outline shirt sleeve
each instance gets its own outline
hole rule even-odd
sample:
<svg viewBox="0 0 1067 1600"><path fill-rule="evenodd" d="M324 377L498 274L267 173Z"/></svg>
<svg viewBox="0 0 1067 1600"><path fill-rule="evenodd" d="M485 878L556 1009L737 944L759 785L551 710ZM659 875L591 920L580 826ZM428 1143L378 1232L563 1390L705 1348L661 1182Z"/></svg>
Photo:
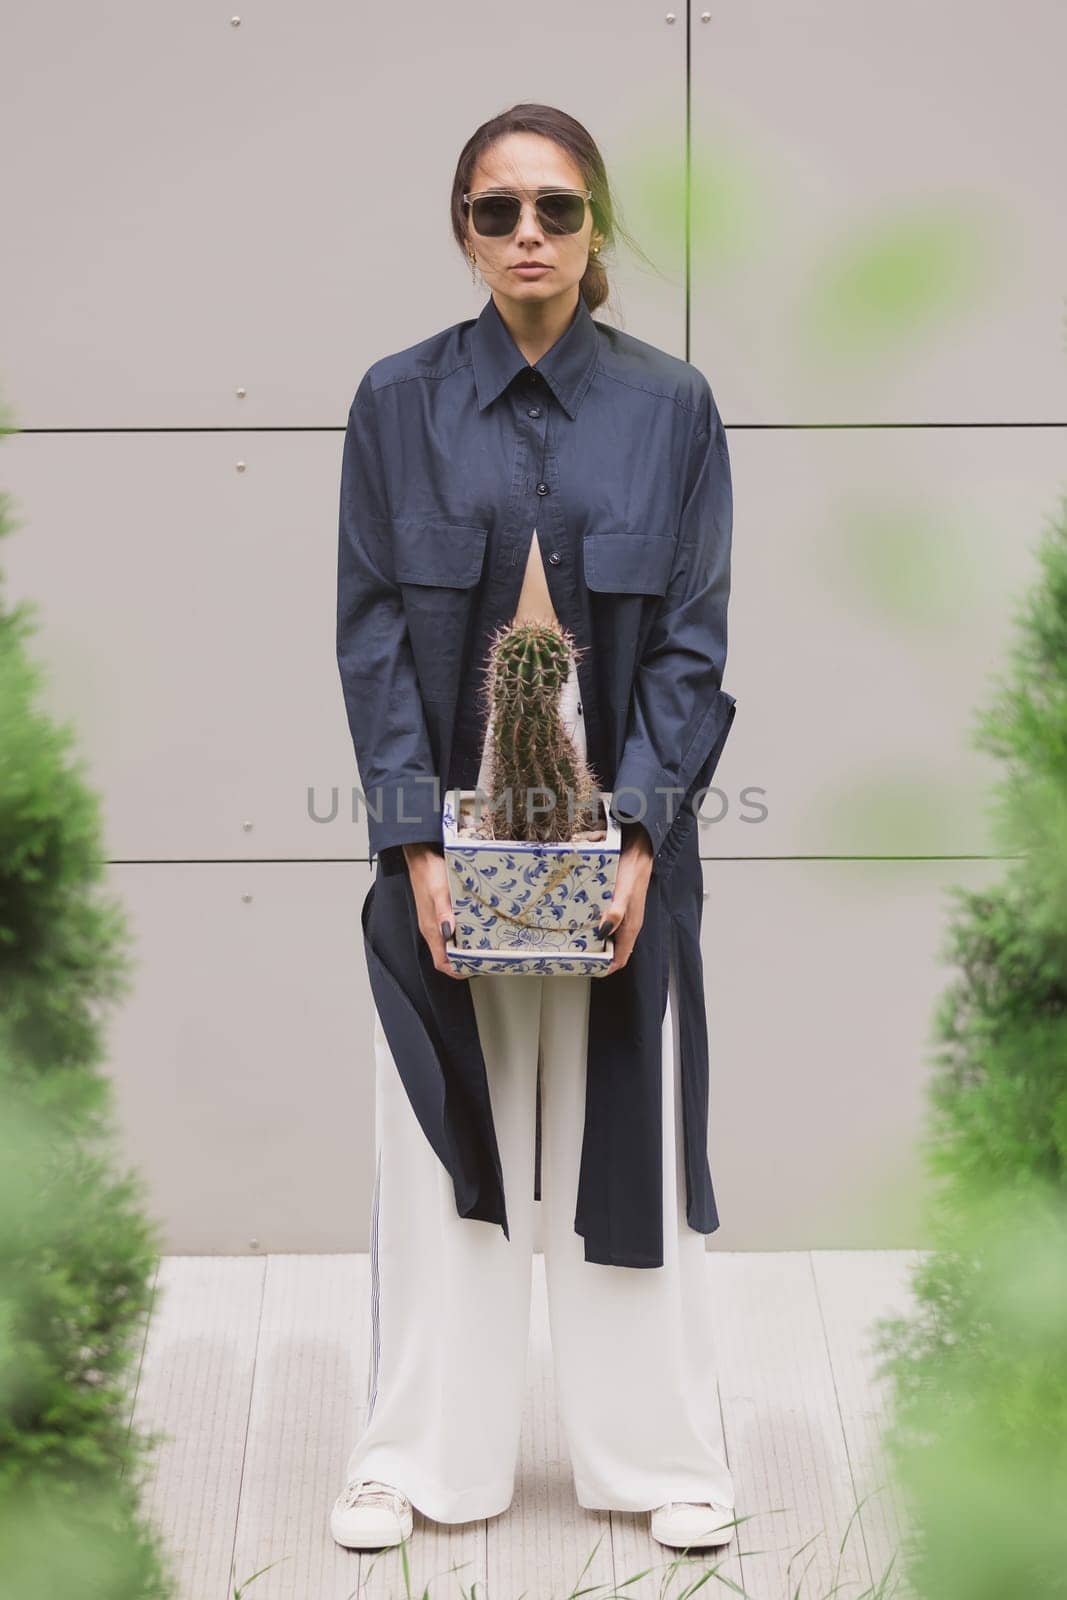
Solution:
<svg viewBox="0 0 1067 1600"><path fill-rule="evenodd" d="M727 650L727 616L730 587L732 531L732 481L725 431L707 381L690 442L687 478L674 561L667 591L657 612L636 672L626 737L613 790L611 813L621 822L639 822L648 833L657 856L669 835L675 841L681 829L695 826L697 791L709 785L732 722L736 701L722 689Z"/></svg>
<svg viewBox="0 0 1067 1600"><path fill-rule="evenodd" d="M369 846L373 854L409 843L441 843L441 783L435 770L400 590L395 580L388 506L369 371L360 383L349 412L343 452L340 490L336 646L341 682L368 821Z"/></svg>

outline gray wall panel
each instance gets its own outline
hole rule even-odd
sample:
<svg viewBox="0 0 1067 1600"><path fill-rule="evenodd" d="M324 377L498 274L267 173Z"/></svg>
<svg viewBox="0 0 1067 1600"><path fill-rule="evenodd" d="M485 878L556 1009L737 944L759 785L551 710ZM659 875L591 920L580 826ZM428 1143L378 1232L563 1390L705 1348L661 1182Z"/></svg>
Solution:
<svg viewBox="0 0 1067 1600"><path fill-rule="evenodd" d="M729 431L735 498L734 562L726 684L739 700L736 720L700 819L703 855L952 855L994 850L985 810L986 793L998 769L972 746L972 722L1006 668L1013 613L1036 576L1035 546L1067 480L1063 430L1055 428L741 429Z"/></svg>
<svg viewBox="0 0 1067 1600"><path fill-rule="evenodd" d="M536 98L572 109L605 145L626 217L653 262L629 265L612 313L656 344L684 349L683 226L677 204L684 171L686 29L643 0L575 7L566 0L543 0L535 9L488 0L455 0L447 6L374 6L330 0L312 10L273 0L221 11L199 0L160 9L122 0L87 9L67 2L45 9L19 8L5 29L9 57L19 62L0 107L0 138L23 156L4 165L0 194L8 235L0 309L6 393L22 427L337 426L368 362L480 310L484 300L450 234L448 203L455 160L474 127L514 101Z"/></svg>
<svg viewBox="0 0 1067 1600"><path fill-rule="evenodd" d="M352 790L360 787L334 655L337 513L342 436L338 431L19 435L5 442L6 476L22 526L7 544L6 560L13 597L38 603L55 710L73 718L104 800L109 852L120 860L203 860L367 857L366 818L352 822Z"/></svg>
<svg viewBox="0 0 1067 1600"><path fill-rule="evenodd" d="M892 1248L923 1242L919 1198L924 1186L917 1145L925 1113L924 1092L933 1052L931 1025L935 1001L954 973L940 959L955 884L978 892L998 880L999 864L975 861L727 861L706 863L702 930L710 1046L710 1151L721 1224L712 1245L726 1249Z"/></svg>
<svg viewBox="0 0 1067 1600"><path fill-rule="evenodd" d="M1057 0L1026 0L1011 9L987 0L902 0L889 6L870 0L721 0L692 7L693 173L692 358L719 375L728 423L1067 421L1067 376L1063 340L1067 213L1062 200L1067 121L1061 74L1067 50L1067 9Z"/></svg>
<svg viewBox="0 0 1067 1600"><path fill-rule="evenodd" d="M153 1210L165 1227L164 1249L175 1252L366 1250L374 1154L373 1014L358 913L371 879L366 864L257 862L190 864L142 863L112 867L107 890L124 906L134 941L137 987L110 1029L111 1055L126 1151L145 1176Z"/></svg>

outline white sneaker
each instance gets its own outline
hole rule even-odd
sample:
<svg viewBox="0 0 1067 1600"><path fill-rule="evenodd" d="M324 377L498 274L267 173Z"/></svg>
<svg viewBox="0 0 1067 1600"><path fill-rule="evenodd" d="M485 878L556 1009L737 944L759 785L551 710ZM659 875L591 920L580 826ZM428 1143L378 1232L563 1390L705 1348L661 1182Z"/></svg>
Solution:
<svg viewBox="0 0 1067 1600"><path fill-rule="evenodd" d="M652 1536L660 1543L673 1548L706 1547L728 1544L734 1534L735 1509L714 1503L668 1502L652 1510L650 1528Z"/></svg>
<svg viewBox="0 0 1067 1600"><path fill-rule="evenodd" d="M412 1504L398 1489L377 1480L357 1479L347 1483L332 1507L330 1518L330 1531L336 1542L349 1549L369 1549L396 1545L411 1537L413 1525Z"/></svg>

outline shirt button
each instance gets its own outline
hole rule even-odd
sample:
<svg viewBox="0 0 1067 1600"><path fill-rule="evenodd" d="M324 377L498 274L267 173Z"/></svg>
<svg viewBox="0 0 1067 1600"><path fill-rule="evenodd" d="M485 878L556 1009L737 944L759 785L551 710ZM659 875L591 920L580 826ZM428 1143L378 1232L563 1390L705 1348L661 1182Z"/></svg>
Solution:
<svg viewBox="0 0 1067 1600"><path fill-rule="evenodd" d="M542 415L540 407L530 407L527 413L530 418L537 419Z"/></svg>
<svg viewBox="0 0 1067 1600"><path fill-rule="evenodd" d="M548 484L540 483L537 485L536 492L540 495L544 495L550 492Z"/></svg>
<svg viewBox="0 0 1067 1600"><path fill-rule="evenodd" d="M549 556L549 562L554 565L559 564L561 558L558 552L553 551Z"/></svg>

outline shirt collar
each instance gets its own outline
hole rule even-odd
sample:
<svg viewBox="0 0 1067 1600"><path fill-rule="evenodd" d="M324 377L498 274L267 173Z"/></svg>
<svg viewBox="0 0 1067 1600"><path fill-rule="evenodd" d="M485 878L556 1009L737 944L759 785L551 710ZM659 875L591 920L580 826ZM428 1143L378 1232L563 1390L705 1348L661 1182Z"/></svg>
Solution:
<svg viewBox="0 0 1067 1600"><path fill-rule="evenodd" d="M568 415L573 419L592 378L598 354L597 329L583 296L579 293L575 315L561 336L535 365ZM504 391L517 374L529 368L530 364L517 346L491 295L474 325L472 336L472 355L479 410L483 410Z"/></svg>

